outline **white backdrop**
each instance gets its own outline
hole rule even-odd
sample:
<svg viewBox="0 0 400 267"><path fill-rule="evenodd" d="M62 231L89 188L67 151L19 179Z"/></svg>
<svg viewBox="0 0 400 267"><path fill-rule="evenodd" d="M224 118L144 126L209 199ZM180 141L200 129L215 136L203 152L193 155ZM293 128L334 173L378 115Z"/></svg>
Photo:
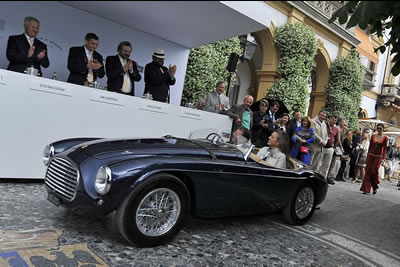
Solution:
<svg viewBox="0 0 400 267"><path fill-rule="evenodd" d="M62 139L80 137L123 138L140 137L158 137L169 135L186 138L195 130L209 128L218 129L219 133L229 139L233 119L225 115L192 109L101 90L4 70L0 70L0 123L1 127L0 142L0 178L44 178L45 167L42 161L42 151L46 144Z"/></svg>
<svg viewBox="0 0 400 267"><path fill-rule="evenodd" d="M6 57L6 51L8 36L24 33L23 21L26 16L33 16L40 20L40 31L37 38L48 45L48 50L50 65L47 69L42 68L43 77L50 78L55 71L58 80L66 81L68 77L67 60L69 48L73 46L83 46L86 33L93 32L99 36L99 46L96 50L105 58L110 55L115 55L119 42L125 40L132 43L133 49L131 56L139 65L143 67L152 60L151 56L156 48L163 48L168 57L165 61L165 65L173 64L177 65L176 84L171 87L171 103L179 106L182 93L187 61L189 53L189 49L145 33L113 22L58 2L52 1L47 2L43 1L0 1L0 69L7 69L8 61ZM144 89L144 76L141 72L142 78L141 82L135 82L135 95L142 96ZM106 83L106 76L98 81L103 85ZM160 27L156 23L153 27Z"/></svg>

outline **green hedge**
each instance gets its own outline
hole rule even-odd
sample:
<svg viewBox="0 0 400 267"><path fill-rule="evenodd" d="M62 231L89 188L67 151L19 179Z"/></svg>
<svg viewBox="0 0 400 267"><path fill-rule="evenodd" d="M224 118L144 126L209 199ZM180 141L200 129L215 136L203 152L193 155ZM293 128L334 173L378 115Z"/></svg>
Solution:
<svg viewBox="0 0 400 267"><path fill-rule="evenodd" d="M365 72L358 56L358 52L353 48L347 57L338 57L332 64L330 70L330 75L327 88L326 89L327 95L326 110L328 116L333 114L344 118L348 125L348 129L353 130L358 129L358 116L361 100L361 94L363 90L363 83Z"/></svg>
<svg viewBox="0 0 400 267"><path fill-rule="evenodd" d="M200 99L206 97L208 93L215 90L215 85L218 80L222 80L227 81L229 73L226 69L230 54L234 52L240 55L242 54L242 49L240 46L239 38L235 37L233 38L212 43L195 48L192 48L189 55L184 85L182 97L182 104L190 102L195 103Z"/></svg>
<svg viewBox="0 0 400 267"><path fill-rule="evenodd" d="M282 100L288 109L290 113L296 109L300 109L303 114L306 114L306 109L307 99L309 95L308 90L307 82L315 63L314 58L317 52L318 45L314 31L308 26L302 23L286 24L277 28L277 33L273 43L278 47L280 55L280 60L278 70L282 77L275 83L271 87L267 92L266 97L272 99Z"/></svg>

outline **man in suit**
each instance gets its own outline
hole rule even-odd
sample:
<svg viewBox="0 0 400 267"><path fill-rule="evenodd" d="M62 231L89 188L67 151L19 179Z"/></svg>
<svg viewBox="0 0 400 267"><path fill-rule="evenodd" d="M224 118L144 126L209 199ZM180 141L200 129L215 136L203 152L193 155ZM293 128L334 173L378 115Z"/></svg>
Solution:
<svg viewBox="0 0 400 267"><path fill-rule="evenodd" d="M204 110L207 111L211 112L222 113L225 111L230 109L229 100L230 99L223 94L225 89L226 85L224 81L218 81L216 85L216 89L215 91L208 94L205 101L205 105Z"/></svg>
<svg viewBox="0 0 400 267"><path fill-rule="evenodd" d="M138 71L136 62L130 59L129 59L132 49L130 42L126 41L122 41L118 46L117 50L118 54L114 56L108 56L106 59L106 72L108 80L107 81L108 90L115 92L129 95L134 96L134 81L141 81L141 76Z"/></svg>
<svg viewBox="0 0 400 267"><path fill-rule="evenodd" d="M96 51L95 51L99 43L99 39L97 35L93 33L87 33L85 37L85 45L78 47L71 47L69 51L68 60L68 69L70 72L67 82L68 82L80 85L85 85L85 83L91 83L96 81L97 77L103 78L105 74L103 63L103 59L101 55Z"/></svg>
<svg viewBox="0 0 400 267"><path fill-rule="evenodd" d="M176 66L174 65L167 68L163 66L166 56L163 49L155 49L152 58L153 62L146 64L144 74L145 86L144 93L150 93L154 101L164 102L168 101L169 91L169 86L175 84L176 80L175 81Z"/></svg>
<svg viewBox="0 0 400 267"><path fill-rule="evenodd" d="M36 70L37 68L39 74L42 75L41 66L47 68L50 64L47 53L47 46L43 42L39 41L36 37L39 32L40 23L38 19L29 16L24 19L24 27L25 31L23 34L19 35L10 36L8 41L6 53L7 58L10 62L7 69L13 71L24 73L25 68L33 66Z"/></svg>
<svg viewBox="0 0 400 267"><path fill-rule="evenodd" d="M293 142L291 139L291 138L293 135L296 128L301 126L301 121L302 115L300 110L295 110L293 113L293 117L289 122L289 128L287 133L290 141L290 147L292 146Z"/></svg>
<svg viewBox="0 0 400 267"><path fill-rule="evenodd" d="M253 97L249 95L247 95L244 99L243 104L234 106L226 112L227 115L233 119L233 123L232 132L234 132L241 126L245 127L246 128L250 131L251 131L253 120L253 113L251 109L250 108L253 102Z"/></svg>
<svg viewBox="0 0 400 267"><path fill-rule="evenodd" d="M275 130L275 129L279 127L279 122L276 120L278 119L276 115L280 107L279 102L275 101L271 101L273 102L270 104L269 112L268 110L264 118L264 123L267 124L266 138L268 139Z"/></svg>

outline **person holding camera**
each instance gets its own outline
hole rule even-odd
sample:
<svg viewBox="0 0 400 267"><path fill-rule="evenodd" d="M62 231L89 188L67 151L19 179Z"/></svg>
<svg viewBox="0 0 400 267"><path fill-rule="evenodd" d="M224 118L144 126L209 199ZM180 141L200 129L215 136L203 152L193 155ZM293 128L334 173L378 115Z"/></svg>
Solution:
<svg viewBox="0 0 400 267"><path fill-rule="evenodd" d="M267 134L267 129L268 125L264 120L269 105L267 100L266 99L262 99L259 103L259 110L253 113L253 117L252 136L252 143L257 147L262 147L266 146L268 141Z"/></svg>
<svg viewBox="0 0 400 267"><path fill-rule="evenodd" d="M283 113L279 119L277 121L277 127L275 128L283 130L286 133L290 132L289 131L289 123L288 125L289 119L289 114L287 113Z"/></svg>

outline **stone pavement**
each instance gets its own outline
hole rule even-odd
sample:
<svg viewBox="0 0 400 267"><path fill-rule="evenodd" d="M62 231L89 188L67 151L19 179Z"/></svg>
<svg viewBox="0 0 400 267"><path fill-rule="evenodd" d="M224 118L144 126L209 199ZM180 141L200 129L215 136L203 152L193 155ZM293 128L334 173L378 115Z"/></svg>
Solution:
<svg viewBox="0 0 400 267"><path fill-rule="evenodd" d="M0 180L1 203L0 208L0 266L35 266L39 267L56 266L176 266L369 266L368 262L338 247L284 225L280 215L216 219L202 219L191 216L183 230L169 244L152 248L137 248L126 243L119 234L115 222L115 212L102 218L89 213L57 207L46 200L47 194L42 181Z"/></svg>

